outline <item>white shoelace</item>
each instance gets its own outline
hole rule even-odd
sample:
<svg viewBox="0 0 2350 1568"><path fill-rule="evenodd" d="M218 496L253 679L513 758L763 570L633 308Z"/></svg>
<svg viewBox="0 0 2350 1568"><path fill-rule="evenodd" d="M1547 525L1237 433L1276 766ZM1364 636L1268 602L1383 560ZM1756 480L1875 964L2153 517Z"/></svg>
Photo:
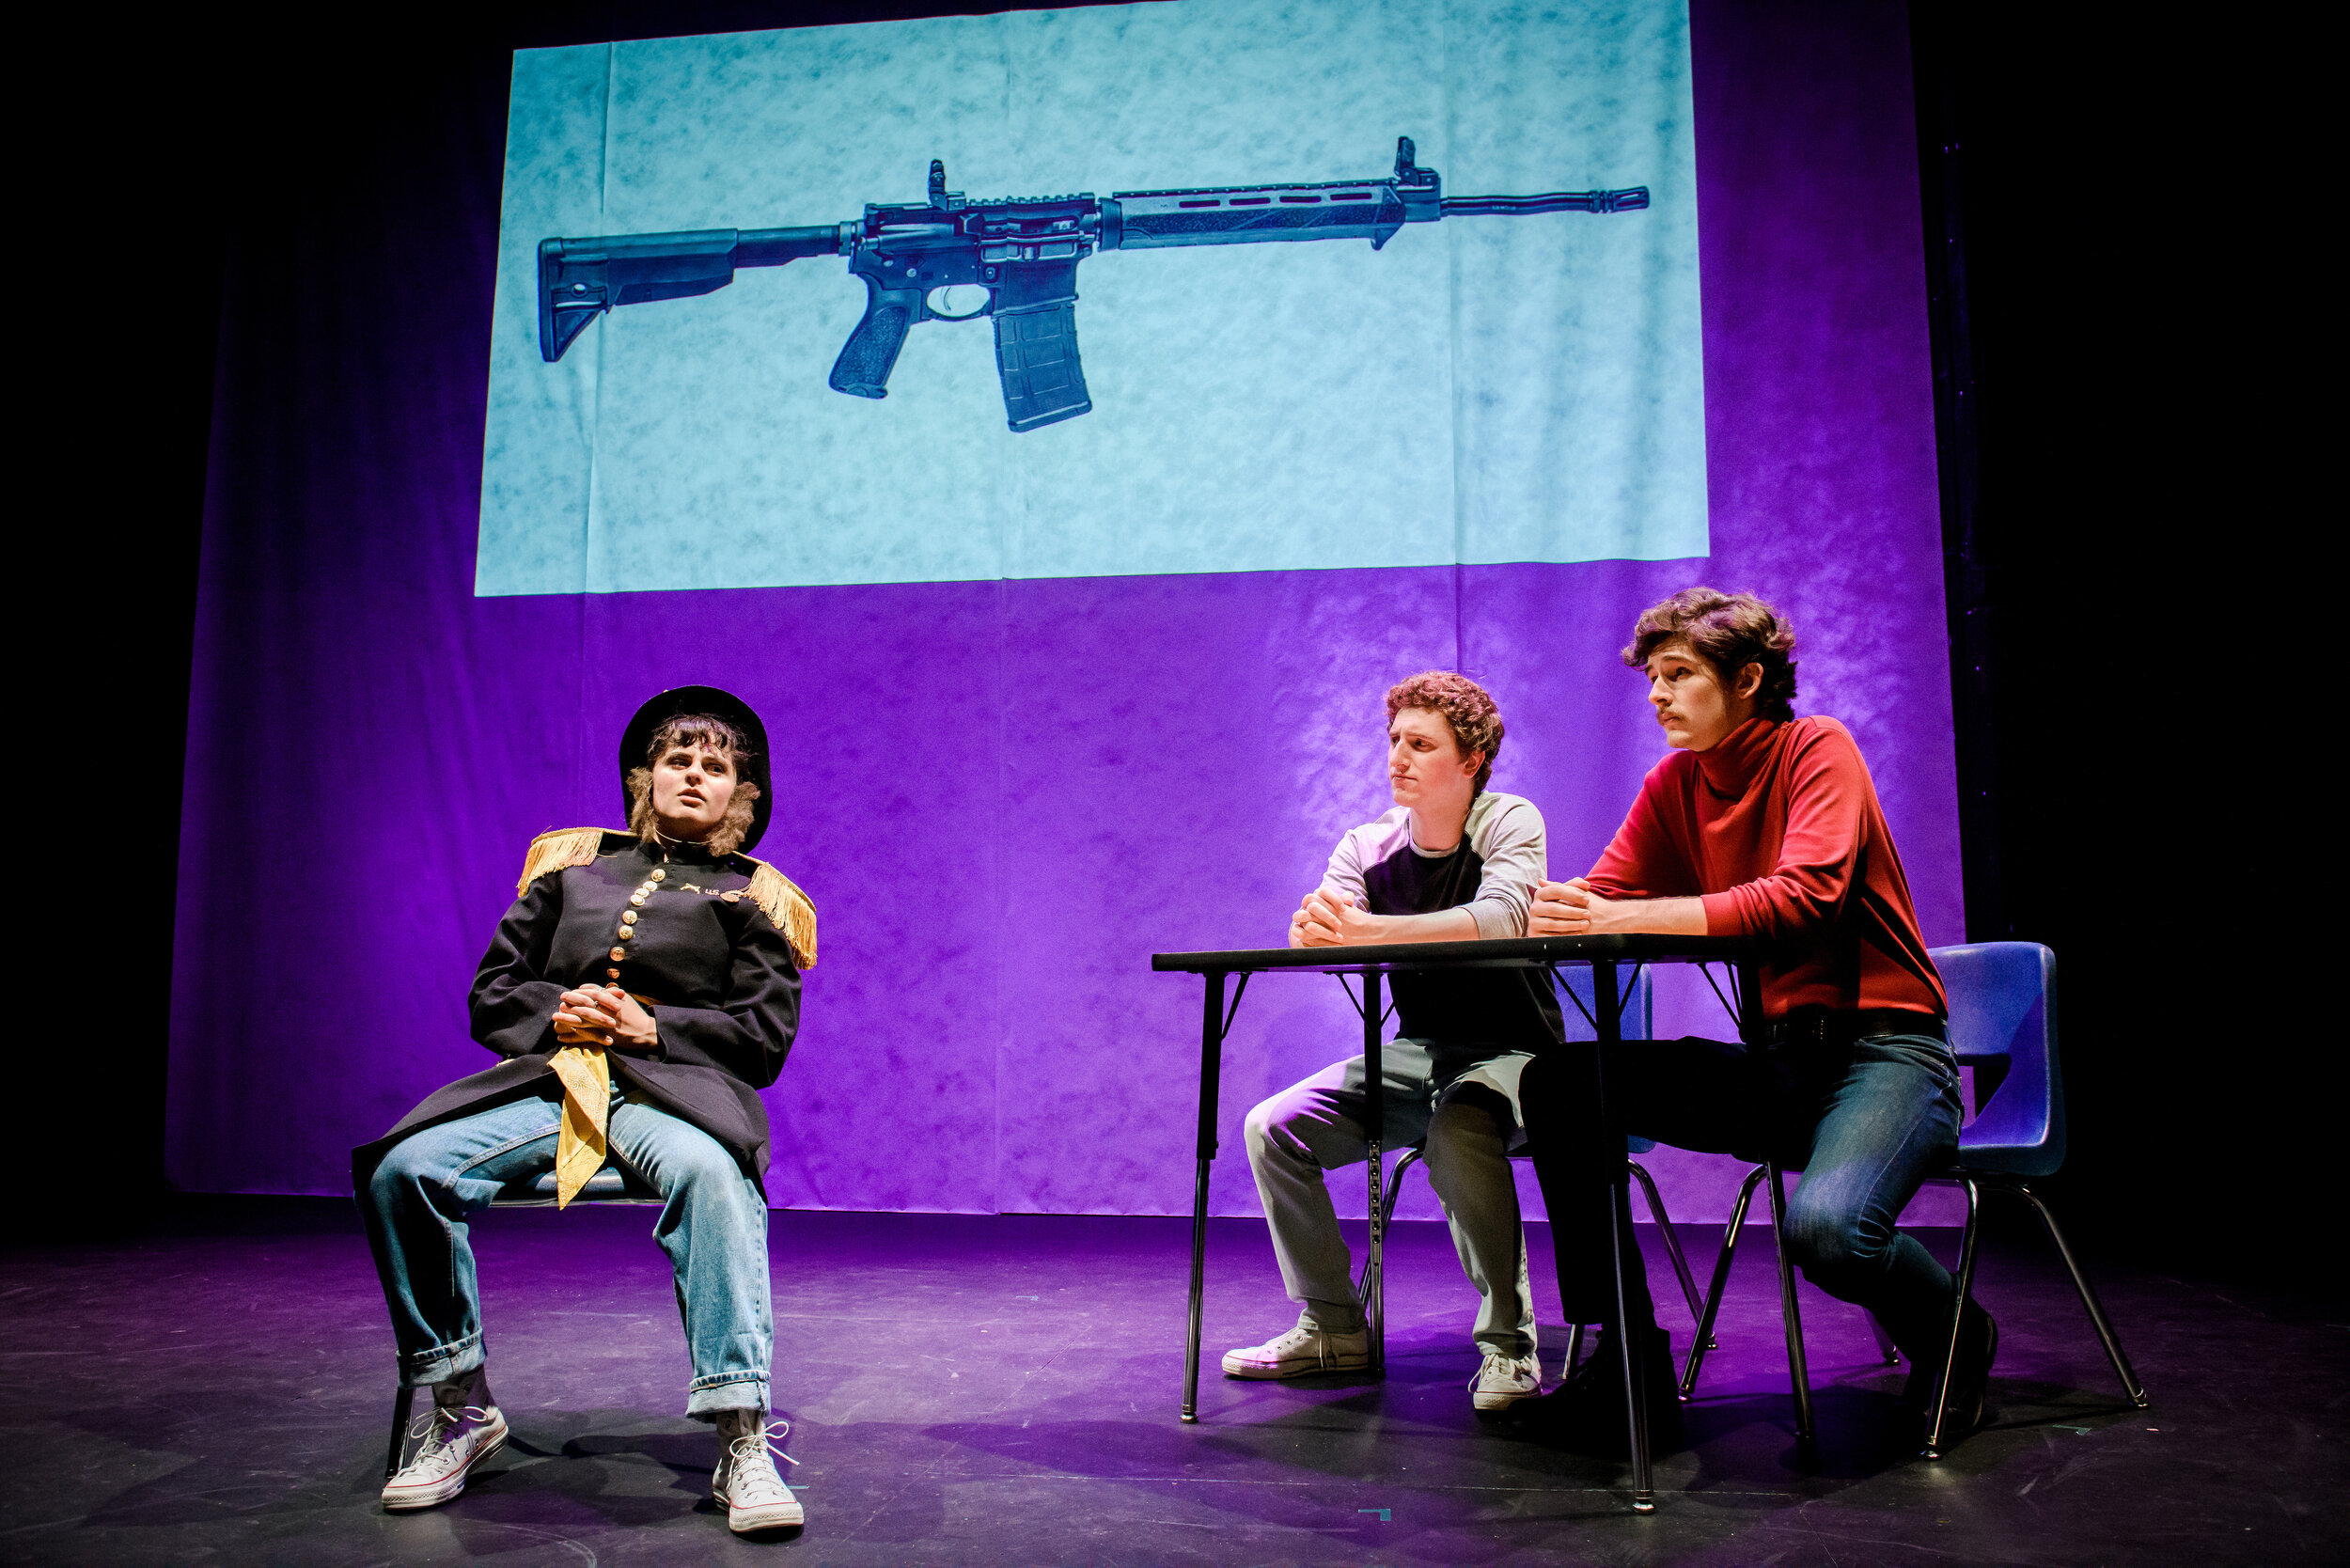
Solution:
<svg viewBox="0 0 2350 1568"><path fill-rule="evenodd" d="M1338 1355L1332 1344L1334 1337L1331 1331L1320 1328L1308 1329L1301 1325L1293 1327L1279 1340L1265 1347L1274 1353L1274 1361L1287 1360L1287 1349L1293 1344L1302 1350L1309 1341L1316 1356L1317 1368L1327 1369L1335 1366Z"/></svg>
<svg viewBox="0 0 2350 1568"><path fill-rule="evenodd" d="M455 1461L454 1440L463 1419L469 1418L477 1424L485 1424L490 1414L486 1408L478 1406L444 1408L436 1404L411 1421L406 1436L411 1440L421 1438L422 1444L401 1470L402 1476L431 1464L444 1471Z"/></svg>
<svg viewBox="0 0 2350 1568"><path fill-rule="evenodd" d="M1500 1353L1487 1352L1478 1372L1471 1377L1466 1386L1469 1390L1474 1391L1480 1388L1488 1372L1498 1363L1515 1371L1522 1363L1522 1359L1504 1356Z"/></svg>
<svg viewBox="0 0 2350 1568"><path fill-rule="evenodd" d="M763 1476L771 1480L779 1490L785 1485L773 1465L773 1457L796 1466L800 1463L782 1450L780 1443L790 1433L790 1421L779 1419L732 1439L729 1445L728 1497L732 1501L749 1504L756 1500L740 1497L735 1490L739 1482L746 1479L755 1483Z"/></svg>

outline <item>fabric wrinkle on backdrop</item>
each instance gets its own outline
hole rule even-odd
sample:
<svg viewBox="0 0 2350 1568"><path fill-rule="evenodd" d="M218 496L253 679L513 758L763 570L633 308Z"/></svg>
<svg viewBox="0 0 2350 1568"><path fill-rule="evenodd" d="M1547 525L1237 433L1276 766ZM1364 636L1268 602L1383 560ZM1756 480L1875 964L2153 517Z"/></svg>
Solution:
<svg viewBox="0 0 2350 1568"><path fill-rule="evenodd" d="M1702 355L1700 555L1480 559L1456 537L1430 560L1215 571L1170 557L1130 575L1061 574L1025 533L957 579L586 591L517 591L488 580L499 479L484 468L500 241L498 173L458 124L405 141L384 214L317 213L306 245L236 259L227 291L186 774L166 1165L189 1190L339 1193L352 1146L488 1056L465 1036L464 990L535 832L617 819L607 739L649 692L695 682L734 689L772 717L779 801L765 853L815 899L827 933L800 1041L774 1090L774 1203L834 1208L1178 1214L1187 1205L1197 996L1147 971L1150 951L1276 943L1337 831L1383 808L1379 694L1417 668L1462 667L1495 692L1511 727L1494 783L1542 807L1560 875L1590 863L1661 747L1620 649L1639 606L1694 581L1760 590L1793 615L1802 637L1799 709L1842 718L1869 754L1933 943L1963 933L1908 45L1899 8L1828 6L1767 16L1696 0L1686 29ZM1061 434L1098 447L1157 394L1119 375L1120 311L1183 282L1164 251L1088 259L1077 308L1096 411L1025 436L1004 431L983 325L916 328L883 402L838 397L823 381L863 292L835 259L747 274L712 297L625 307L588 330L691 338L667 375L731 394L723 419L772 434L777 474L792 474L785 403L845 430L951 433L932 462L967 479ZM1384 173L1401 133L1457 195L1667 181L1525 158L1501 172L1434 105L1415 126L1385 102L1300 151L1153 152L1171 182L1308 180ZM1415 225L1376 254L1359 241L1193 253L1401 290L1422 263L1531 233L1579 245L1660 212ZM1252 998L1226 1049L1227 1144L1246 1105L1332 1058L1358 1027L1335 987ZM683 227L840 221L869 201L917 200L930 155L973 196L1023 193L1015 177L917 134L834 196L665 219ZM1349 369L1314 341L1215 360L1233 399ZM1697 1158L1655 1164L1677 1217L1719 1219L1733 1182ZM321 872L321 883L218 912L261 846ZM1711 997L1666 992L1659 1029L1714 1029ZM1218 1162L1214 1212L1255 1214L1245 1161ZM1348 304L1402 335L1422 305L1380 297ZM1508 510L1450 479L1449 518ZM1098 157L1052 189L1121 189ZM1428 440L1478 438L1445 413ZM1447 471L1512 471L1448 453ZM1062 480L1026 473L1031 506ZM1405 1215L1435 1213L1417 1184Z"/></svg>

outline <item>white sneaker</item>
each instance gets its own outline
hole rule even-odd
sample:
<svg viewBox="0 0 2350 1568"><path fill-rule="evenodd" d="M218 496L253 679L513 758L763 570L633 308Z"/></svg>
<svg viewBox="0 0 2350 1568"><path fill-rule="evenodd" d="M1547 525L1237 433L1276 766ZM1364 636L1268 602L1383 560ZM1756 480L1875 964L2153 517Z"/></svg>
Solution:
<svg viewBox="0 0 2350 1568"><path fill-rule="evenodd" d="M1538 1356L1512 1357L1491 1351L1485 1355L1479 1373L1468 1385L1473 1394L1473 1408L1480 1412L1499 1411L1521 1400L1531 1398L1541 1393L1541 1371Z"/></svg>
<svg viewBox="0 0 2350 1568"><path fill-rule="evenodd" d="M423 1440L413 1458L383 1487L382 1503L387 1511L410 1511L443 1504L462 1493L470 1468L500 1449L508 1437L508 1422L495 1405L442 1406L437 1403L415 1419L406 1435Z"/></svg>
<svg viewBox="0 0 2350 1568"><path fill-rule="evenodd" d="M1222 1358L1222 1370L1227 1376L1245 1379L1280 1379L1324 1372L1360 1370L1370 1366L1368 1329L1346 1333L1328 1332L1302 1318L1296 1326L1267 1343L1228 1351Z"/></svg>
<svg viewBox="0 0 2350 1568"><path fill-rule="evenodd" d="M773 1459L782 1450L773 1443L789 1434L789 1421L763 1424L763 1412L721 1412L720 1432L727 1444L713 1477L713 1498L728 1507L729 1529L738 1534L804 1525L804 1508L779 1476ZM797 1464L785 1453L786 1462Z"/></svg>

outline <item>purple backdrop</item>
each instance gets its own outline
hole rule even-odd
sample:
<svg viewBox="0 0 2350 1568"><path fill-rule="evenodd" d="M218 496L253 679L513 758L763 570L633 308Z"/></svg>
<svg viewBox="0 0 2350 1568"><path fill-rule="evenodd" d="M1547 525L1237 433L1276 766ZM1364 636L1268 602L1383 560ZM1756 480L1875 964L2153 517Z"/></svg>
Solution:
<svg viewBox="0 0 2350 1568"><path fill-rule="evenodd" d="M438 1084L490 1061L465 1036L464 989L536 831L619 819L612 748L627 713L654 688L708 682L744 694L769 721L779 805L761 850L812 894L823 927L800 1041L768 1104L777 1127L770 1196L779 1206L1171 1214L1188 1208L1198 982L1147 972L1152 949L1273 944L1340 831L1384 808L1380 691L1414 668L1457 665L1490 684L1512 726L1496 781L1543 808L1558 875L1590 864L1659 749L1636 681L1614 656L1640 605L1692 580L1759 589L1792 612L1801 632L1802 709L1845 719L1870 757L1934 943L1959 940L1963 925L1908 52L1898 6L1693 7L1713 557L1708 560L485 599L471 597L499 165L492 81L355 153L354 199L314 202L230 258L205 528L174 975L167 1170L186 1189L329 1193L346 1188L347 1152ZM1230 1135L1253 1099L1346 1052L1357 1024L1326 979L1261 980L1229 1044L1222 1119ZM1655 1161L1678 1216L1720 1218L1723 1163L1662 1152ZM1214 1189L1217 1213L1256 1212L1244 1163L1231 1149ZM1717 1029L1688 987L1666 987L1661 1026Z"/></svg>

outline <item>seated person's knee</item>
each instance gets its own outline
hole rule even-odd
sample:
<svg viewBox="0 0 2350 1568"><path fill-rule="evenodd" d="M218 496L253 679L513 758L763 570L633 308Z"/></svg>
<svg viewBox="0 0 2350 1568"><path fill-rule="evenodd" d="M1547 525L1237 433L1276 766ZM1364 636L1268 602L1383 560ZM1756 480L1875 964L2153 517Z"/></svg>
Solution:
<svg viewBox="0 0 2350 1568"><path fill-rule="evenodd" d="M689 1191L698 1186L711 1185L721 1187L742 1179L740 1169L732 1156L713 1139L680 1139L676 1147L663 1152L662 1167L672 1191Z"/></svg>
<svg viewBox="0 0 2350 1568"><path fill-rule="evenodd" d="M434 1173L431 1161L422 1148L424 1140L412 1137L394 1146L377 1164L368 1180L368 1197L379 1208L386 1208L397 1202L404 1190L429 1181Z"/></svg>
<svg viewBox="0 0 2350 1568"><path fill-rule="evenodd" d="M1508 1130L1514 1124L1506 1102L1493 1091L1479 1085L1464 1085L1446 1096L1430 1117L1424 1152L1433 1171L1465 1158L1506 1158Z"/></svg>
<svg viewBox="0 0 2350 1568"><path fill-rule="evenodd" d="M1275 1130L1281 1121L1281 1096L1274 1096L1259 1103L1248 1111L1244 1122L1246 1143L1251 1156L1289 1141L1276 1138Z"/></svg>
<svg viewBox="0 0 2350 1568"><path fill-rule="evenodd" d="M1822 1206L1807 1207L1798 1202L1790 1206L1787 1217L1787 1242L1791 1258L1808 1272L1830 1274L1872 1264L1883 1256L1888 1239L1860 1215Z"/></svg>

